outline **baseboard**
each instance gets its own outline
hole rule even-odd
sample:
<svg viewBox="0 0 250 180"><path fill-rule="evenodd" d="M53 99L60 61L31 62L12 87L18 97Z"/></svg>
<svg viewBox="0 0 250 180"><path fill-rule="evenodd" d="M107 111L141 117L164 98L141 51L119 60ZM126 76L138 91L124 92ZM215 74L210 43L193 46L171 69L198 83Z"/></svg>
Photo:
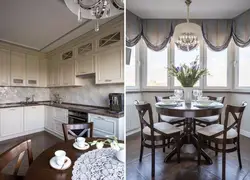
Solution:
<svg viewBox="0 0 250 180"><path fill-rule="evenodd" d="M24 132L11 135L0 137L0 141L3 141L19 137L24 136L31 134L40 132L44 131L44 128L42 128L38 129L29 131L26 131Z"/></svg>
<svg viewBox="0 0 250 180"><path fill-rule="evenodd" d="M250 138L250 132L242 129L239 131L241 131L240 134L246 137Z"/></svg>
<svg viewBox="0 0 250 180"><path fill-rule="evenodd" d="M64 140L64 137L61 135L55 132L50 130L50 129L45 128L44 130L49 133L59 138L60 139Z"/></svg>
<svg viewBox="0 0 250 180"><path fill-rule="evenodd" d="M140 132L140 128L134 130L127 132L126 131L126 136L129 136L136 133Z"/></svg>

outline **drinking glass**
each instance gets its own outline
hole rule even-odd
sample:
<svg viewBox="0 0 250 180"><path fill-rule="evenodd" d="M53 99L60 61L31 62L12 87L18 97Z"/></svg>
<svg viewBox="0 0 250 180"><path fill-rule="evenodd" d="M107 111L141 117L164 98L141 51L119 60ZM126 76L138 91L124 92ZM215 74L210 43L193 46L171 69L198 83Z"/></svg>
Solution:
<svg viewBox="0 0 250 180"><path fill-rule="evenodd" d="M198 98L197 99L201 98L203 94L202 91L203 90L196 90L198 91L197 94Z"/></svg>
<svg viewBox="0 0 250 180"><path fill-rule="evenodd" d="M175 90L174 91L174 95L178 100L182 98L183 96L183 90L177 89Z"/></svg>
<svg viewBox="0 0 250 180"><path fill-rule="evenodd" d="M198 93L199 90L193 90L193 95L195 98L195 100L198 100L198 95L199 91Z"/></svg>

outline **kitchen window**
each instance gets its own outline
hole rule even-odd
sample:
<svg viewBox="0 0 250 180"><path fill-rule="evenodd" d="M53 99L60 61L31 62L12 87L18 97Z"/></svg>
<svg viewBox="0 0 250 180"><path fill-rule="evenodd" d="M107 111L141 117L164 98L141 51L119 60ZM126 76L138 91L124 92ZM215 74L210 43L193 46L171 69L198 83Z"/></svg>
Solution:
<svg viewBox="0 0 250 180"><path fill-rule="evenodd" d="M250 46L243 48L238 48L238 80L238 87L241 88L250 88L250 79L248 75L249 74L250 60L249 61L250 53Z"/></svg>
<svg viewBox="0 0 250 180"><path fill-rule="evenodd" d="M209 48L207 48L206 51L206 67L208 70L210 75L207 75L206 78L206 86L211 88L212 87L217 87L219 88L224 87L224 88L228 86L228 49L226 49L222 51L217 52L212 50Z"/></svg>
<svg viewBox="0 0 250 180"><path fill-rule="evenodd" d="M166 87L168 84L168 75L167 71L168 63L168 48L166 48L160 51L154 51L148 48L147 49L147 68L146 66L147 72L147 77L146 86L149 87Z"/></svg>
<svg viewBox="0 0 250 180"><path fill-rule="evenodd" d="M197 57L199 59L198 64L200 64L201 66L200 59L200 46L198 46L194 49L190 51L186 51L180 50L175 44L174 51L174 62L175 66L178 66L182 64L190 65L190 63L194 61ZM180 82L175 78L174 81L174 86L181 86ZM200 83L199 80L195 85L195 87L198 87Z"/></svg>

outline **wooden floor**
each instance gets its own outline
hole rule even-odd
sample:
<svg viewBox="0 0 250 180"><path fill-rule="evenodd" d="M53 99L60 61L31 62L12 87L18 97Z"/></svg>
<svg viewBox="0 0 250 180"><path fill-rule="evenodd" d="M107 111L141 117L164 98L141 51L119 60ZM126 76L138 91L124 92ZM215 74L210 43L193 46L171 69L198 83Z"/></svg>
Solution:
<svg viewBox="0 0 250 180"><path fill-rule="evenodd" d="M197 162L195 158L195 154L191 155L189 154L181 154L181 162L182 163L178 164L175 157L172 158L171 162L165 163L163 162L165 155L162 151L162 149L158 149L156 153L156 180L221 180L222 158L221 153L216 157L213 151L206 150L212 159L214 164L210 165L206 165L204 161L202 161L202 165L199 167L197 166ZM140 134L134 134L134 135L127 137L126 145L127 147L127 180L151 180L151 153L150 149L144 148L144 154L143 159L141 163L139 163L140 139ZM230 153L226 155L227 161L226 169L227 173L227 177L226 180L250 180L250 139L242 136L241 139L241 151L243 167L242 169L238 169L238 161L236 152ZM171 149L167 149L168 153Z"/></svg>
<svg viewBox="0 0 250 180"><path fill-rule="evenodd" d="M45 150L57 143L60 142L62 142L62 140L44 131L45 132L41 132L34 134L13 139L1 142L0 143L0 153L1 153L12 147L20 142L21 142L27 139L31 139L32 141L32 150L34 159ZM24 160L20 168L19 173L21 175L25 175L28 169L28 159L27 154L26 152L24 159ZM8 164L8 165L3 171L3 173L8 174L13 174L14 169L14 165L16 161L16 158L15 160Z"/></svg>

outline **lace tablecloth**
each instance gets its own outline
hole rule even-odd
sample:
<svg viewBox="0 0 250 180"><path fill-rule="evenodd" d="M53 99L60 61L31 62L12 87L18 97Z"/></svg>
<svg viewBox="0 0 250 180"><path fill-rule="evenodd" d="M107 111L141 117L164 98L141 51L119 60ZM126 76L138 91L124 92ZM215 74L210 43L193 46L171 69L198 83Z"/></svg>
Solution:
<svg viewBox="0 0 250 180"><path fill-rule="evenodd" d="M117 151L110 148L104 148L102 149L98 149L91 151L88 152L80 156L76 161L73 167L73 173L72 180L123 180L124 178L124 163L120 162L115 156L116 152Z"/></svg>

